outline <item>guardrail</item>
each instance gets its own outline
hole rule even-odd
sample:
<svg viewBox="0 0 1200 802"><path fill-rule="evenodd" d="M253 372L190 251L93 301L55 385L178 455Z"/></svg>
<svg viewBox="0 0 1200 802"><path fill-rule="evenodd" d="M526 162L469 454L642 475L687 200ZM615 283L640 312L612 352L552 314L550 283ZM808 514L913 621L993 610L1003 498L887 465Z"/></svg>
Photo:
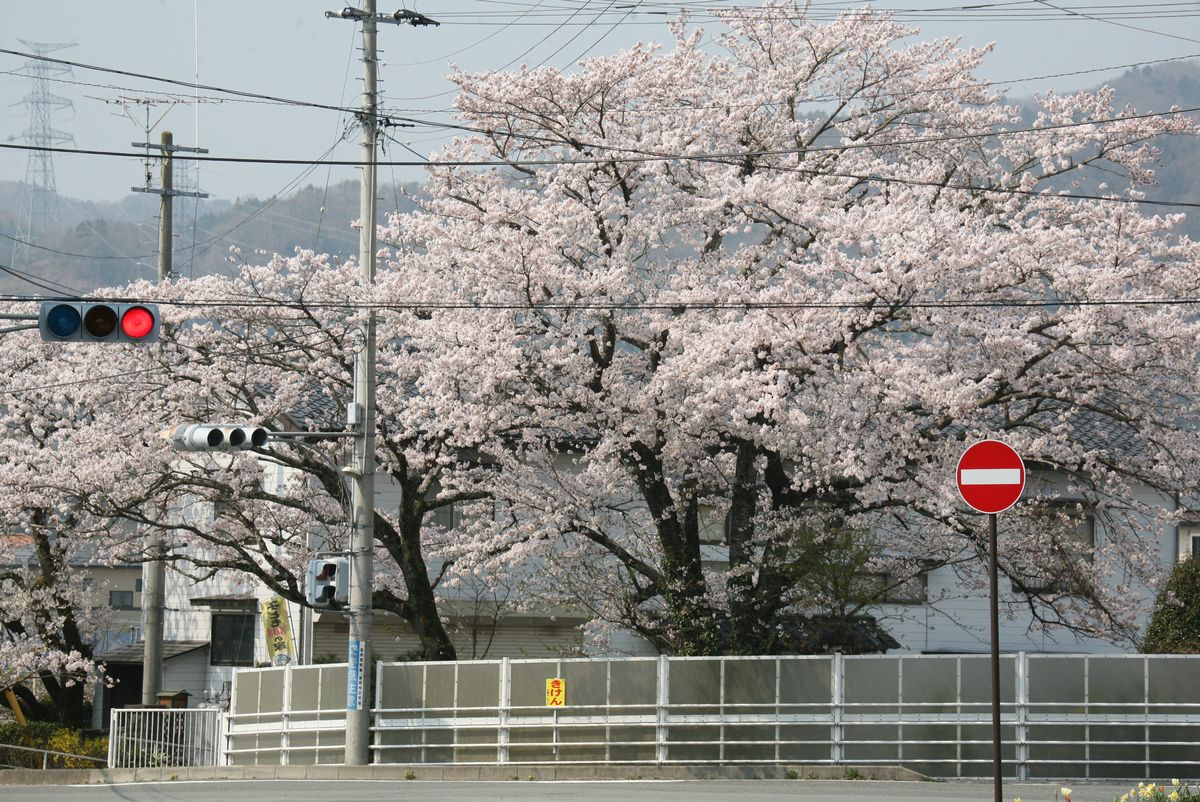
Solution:
<svg viewBox="0 0 1200 802"><path fill-rule="evenodd" d="M0 750L14 750L23 752L38 753L42 754L41 769L45 770L49 768L49 761L51 756L95 762L103 766L107 765L107 759L97 757L37 748L6 744L0 744ZM4 764L8 768L28 768Z"/></svg>
<svg viewBox="0 0 1200 802"><path fill-rule="evenodd" d="M376 669L371 750L376 763L479 764L613 763L684 764L903 765L935 777L987 777L991 771L990 667L987 655L812 656L473 661L449 663L379 663ZM1002 655L1002 739L1006 774L1022 779L1069 778L1115 779L1196 776L1200 765L1200 656ZM302 764L343 762L345 664L238 671L224 751L230 764ZM565 706L546 707L546 681L565 680Z"/></svg>

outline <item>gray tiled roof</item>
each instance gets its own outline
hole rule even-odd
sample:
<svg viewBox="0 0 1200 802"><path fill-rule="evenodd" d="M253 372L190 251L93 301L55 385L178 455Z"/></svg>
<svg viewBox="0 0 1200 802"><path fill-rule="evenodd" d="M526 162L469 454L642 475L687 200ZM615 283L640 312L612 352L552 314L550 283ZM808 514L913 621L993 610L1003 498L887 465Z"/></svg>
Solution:
<svg viewBox="0 0 1200 802"><path fill-rule="evenodd" d="M142 664L144 657L144 641L139 641L97 656L97 660L102 662L132 664ZM168 641L163 642L162 655L164 660L170 659L209 646L209 641Z"/></svg>

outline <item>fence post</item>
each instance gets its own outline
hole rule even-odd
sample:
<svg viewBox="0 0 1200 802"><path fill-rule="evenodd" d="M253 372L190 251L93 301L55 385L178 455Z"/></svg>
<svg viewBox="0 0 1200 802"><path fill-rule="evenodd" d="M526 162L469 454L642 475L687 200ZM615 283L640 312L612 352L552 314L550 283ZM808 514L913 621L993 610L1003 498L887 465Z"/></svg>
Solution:
<svg viewBox="0 0 1200 802"><path fill-rule="evenodd" d="M107 764L109 768L115 767L116 749L116 745L118 740L119 726L117 722L118 711L115 707L110 710L109 734L109 738L107 754Z"/></svg>
<svg viewBox="0 0 1200 802"><path fill-rule="evenodd" d="M211 729L213 754L212 765L217 766L224 766L229 765L228 756L224 750L225 736L229 726L229 721L227 712L219 707L215 709L214 723Z"/></svg>
<svg viewBox="0 0 1200 802"><path fill-rule="evenodd" d="M844 700L844 674L845 658L841 653L834 653L832 664L832 716L831 739L831 760L836 765L842 763L844 759L843 732Z"/></svg>
<svg viewBox="0 0 1200 802"><path fill-rule="evenodd" d="M775 705L774 709L775 719L774 736L775 740L774 749L774 759L777 764L781 761L781 747L780 742L782 735L780 723L781 687L781 666L782 658L778 656L774 658L775 676Z"/></svg>
<svg viewBox="0 0 1200 802"><path fill-rule="evenodd" d="M382 746L382 733L380 729L380 722L381 712L386 708L384 703L383 660L376 660L374 673L375 687L374 702L372 706L369 727L373 734L369 741L374 748L368 747L368 765L381 761L382 750L378 747Z"/></svg>
<svg viewBox="0 0 1200 802"><path fill-rule="evenodd" d="M1144 771L1146 780L1151 778L1151 762L1150 719L1149 656L1143 655L1142 659L1143 673L1143 707L1144 727L1143 731L1144 747Z"/></svg>
<svg viewBox="0 0 1200 802"><path fill-rule="evenodd" d="M232 765L233 755L234 717L238 708L238 696L239 684L237 680L238 674L236 669L230 682L230 691L222 743L223 765Z"/></svg>
<svg viewBox="0 0 1200 802"><path fill-rule="evenodd" d="M660 655L658 662L658 674L656 708L656 763L661 766L669 757L667 742L669 735L668 727L669 681L669 658L665 655Z"/></svg>
<svg viewBox="0 0 1200 802"><path fill-rule="evenodd" d="M290 764L290 718L292 695L292 665L283 666L284 673L281 707L280 758L279 765L285 766Z"/></svg>
<svg viewBox="0 0 1200 802"><path fill-rule="evenodd" d="M510 740L509 721L511 701L511 673L510 658L502 657L500 663L498 714L498 725L499 723L497 758L498 764L503 765L509 763L509 748Z"/></svg>
<svg viewBox="0 0 1200 802"><path fill-rule="evenodd" d="M1028 708L1030 696L1029 689L1028 654L1022 651L1017 653L1016 668L1016 741L1017 778L1023 781L1029 779Z"/></svg>

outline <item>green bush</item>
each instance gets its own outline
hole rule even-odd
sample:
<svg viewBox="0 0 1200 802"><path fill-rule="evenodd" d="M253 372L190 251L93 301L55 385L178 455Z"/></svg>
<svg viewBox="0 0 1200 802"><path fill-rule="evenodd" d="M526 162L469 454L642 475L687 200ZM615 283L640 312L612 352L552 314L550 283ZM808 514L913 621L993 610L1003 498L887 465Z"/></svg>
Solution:
<svg viewBox="0 0 1200 802"><path fill-rule="evenodd" d="M0 763L1 767L42 768L43 754L7 747L16 746L101 758L107 758L108 740L105 736L85 738L81 731L67 728L48 722L32 721L26 728L11 722L0 726ZM102 768L104 763L78 758L50 755L46 764L49 768Z"/></svg>
<svg viewBox="0 0 1200 802"><path fill-rule="evenodd" d="M1143 642L1142 649L1144 653L1159 654L1182 653L1200 653L1200 560L1189 557L1175 565L1164 587L1157 597L1153 611Z"/></svg>

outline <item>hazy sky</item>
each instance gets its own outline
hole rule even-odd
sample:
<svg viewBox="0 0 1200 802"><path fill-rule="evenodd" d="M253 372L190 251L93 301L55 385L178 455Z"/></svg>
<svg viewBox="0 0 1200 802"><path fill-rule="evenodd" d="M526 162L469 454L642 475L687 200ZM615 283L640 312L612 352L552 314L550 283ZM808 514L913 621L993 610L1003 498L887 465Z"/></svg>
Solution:
<svg viewBox="0 0 1200 802"><path fill-rule="evenodd" d="M359 35L355 23L323 16L340 4L310 0L0 0L0 48L25 53L31 49L20 41L75 44L49 55L80 63L331 105L357 105L360 91ZM458 0L435 2L408 0L408 6L444 23L439 27L380 26L381 76L385 105L430 121L450 121L451 87L444 79L451 63L479 70L543 62L566 68L579 56L608 53L641 40L665 40L667 11L680 6L646 0ZM922 28L922 36L958 35L968 44L997 43L980 76L1002 82L1012 95L1091 86L1122 73L1121 64L1200 54L1200 2L1081 0L1042 2L953 3L942 0L893 0L876 6L907 10L904 19ZM52 126L73 136L75 148L128 152L131 142L144 141L147 109L155 142L164 127L174 131L176 144L206 146L214 156L316 159L343 135L348 121L336 112L238 100L212 91L189 89L78 67L51 83L52 91L74 105L52 112ZM199 187L217 197L270 196L299 179L299 186L353 177L353 168L314 169L207 163L199 166ZM57 186L61 194L88 199L118 199L143 182L143 166L136 159L60 154L53 159ZM21 74L26 58L0 53L0 142L21 143L30 121L21 101L31 90L31 80ZM26 176L28 153L0 148L0 179L21 180ZM441 141L436 129L397 129L395 136L425 154ZM331 154L342 159L358 158L356 131ZM381 178L419 179L418 168L381 168ZM813 12L821 17L858 3L814 2ZM1102 72L1040 81L1022 79L1095 68ZM393 145L386 155L393 160L415 159L407 150ZM729 1L705 5L691 0L695 13ZM191 102L170 108L168 94ZM133 102L152 97L162 105L146 106ZM380 2L380 12L401 8Z"/></svg>

